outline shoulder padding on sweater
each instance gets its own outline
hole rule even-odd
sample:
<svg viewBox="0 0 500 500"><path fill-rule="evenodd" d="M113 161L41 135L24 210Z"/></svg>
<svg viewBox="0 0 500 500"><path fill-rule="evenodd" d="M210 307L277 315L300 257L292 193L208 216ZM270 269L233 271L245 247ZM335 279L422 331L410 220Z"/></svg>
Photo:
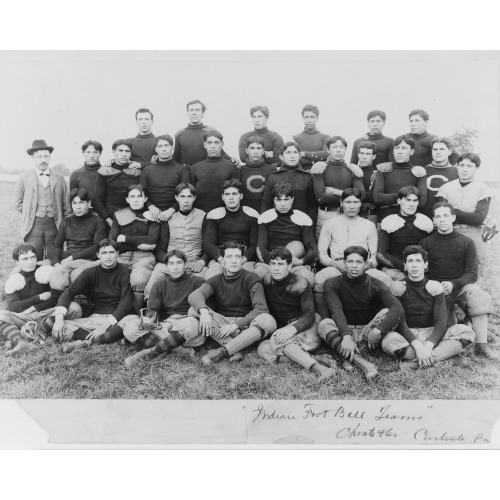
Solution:
<svg viewBox="0 0 500 500"><path fill-rule="evenodd" d="M135 220L136 216L132 209L128 207L117 210L114 214L114 215L119 225L122 226L127 225L131 223Z"/></svg>
<svg viewBox="0 0 500 500"><path fill-rule="evenodd" d="M306 290L309 283L308 283L307 279L301 276L296 275L295 278L296 278L294 282L287 287L286 289L288 293L294 296L301 296Z"/></svg>
<svg viewBox="0 0 500 500"><path fill-rule="evenodd" d="M418 178L423 177L427 175L427 173L424 167L418 166L414 166L413 168L412 166L411 172L414 176Z"/></svg>
<svg viewBox="0 0 500 500"><path fill-rule="evenodd" d="M214 220L218 220L224 218L226 214L226 208L224 207L217 207L219 208L212 209L207 215L207 220L209 219Z"/></svg>
<svg viewBox="0 0 500 500"><path fill-rule="evenodd" d="M327 162L323 161L321 161L314 163L314 164L310 170L310 173L314 175L318 175L323 174L327 166Z"/></svg>
<svg viewBox="0 0 500 500"><path fill-rule="evenodd" d="M406 286L405 282L401 281L393 281L390 286L390 289L394 296L398 297L402 296L405 292L406 290Z"/></svg>
<svg viewBox="0 0 500 500"><path fill-rule="evenodd" d="M417 213L416 218L414 222L415 227L424 231L431 233L433 229L433 223L431 219L425 215L424 214Z"/></svg>
<svg viewBox="0 0 500 500"><path fill-rule="evenodd" d="M260 214L254 209L250 207L246 206L243 206L242 208L245 213L246 214L250 216L258 219Z"/></svg>
<svg viewBox="0 0 500 500"><path fill-rule="evenodd" d="M48 284L50 279L51 274L54 268L52 266L48 265L41 265L35 272L35 280L39 283L44 284Z"/></svg>
<svg viewBox="0 0 500 500"><path fill-rule="evenodd" d="M128 174L126 175L137 177L141 175L141 169L134 169L128 168L123 170L123 173Z"/></svg>
<svg viewBox="0 0 500 500"><path fill-rule="evenodd" d="M104 176L109 176L113 175L120 174L122 171L110 166L109 167L101 166L98 170L98 174L100 174Z"/></svg>
<svg viewBox="0 0 500 500"><path fill-rule="evenodd" d="M350 163L347 163L346 165L348 169L352 172L355 177L362 178L364 175L363 170L358 165Z"/></svg>
<svg viewBox="0 0 500 500"><path fill-rule="evenodd" d="M276 209L270 209L258 216L258 224L264 224L269 223L273 221L278 217Z"/></svg>
<svg viewBox="0 0 500 500"><path fill-rule="evenodd" d="M428 280L426 284L425 283L425 287L428 293L433 296L436 296L442 293L444 293L444 290L441 284L437 281L432 280Z"/></svg>
<svg viewBox="0 0 500 500"><path fill-rule="evenodd" d="M299 210L293 210L293 212L290 218L292 222L298 225L303 226L312 226L313 222L311 218L305 213Z"/></svg>
<svg viewBox="0 0 500 500"><path fill-rule="evenodd" d="M381 224L381 229L385 231L390 234L404 227L405 220L397 214L392 214L384 218Z"/></svg>
<svg viewBox="0 0 500 500"><path fill-rule="evenodd" d="M377 165L377 169L378 171L383 173L388 172L392 172L394 167L392 162L384 162Z"/></svg>
<svg viewBox="0 0 500 500"><path fill-rule="evenodd" d="M262 279L262 283L265 285L271 285L272 283L272 274L269 272L265 274Z"/></svg>
<svg viewBox="0 0 500 500"><path fill-rule="evenodd" d="M22 289L26 286L26 281L23 275L18 272L7 279L4 286L6 294L11 294Z"/></svg>

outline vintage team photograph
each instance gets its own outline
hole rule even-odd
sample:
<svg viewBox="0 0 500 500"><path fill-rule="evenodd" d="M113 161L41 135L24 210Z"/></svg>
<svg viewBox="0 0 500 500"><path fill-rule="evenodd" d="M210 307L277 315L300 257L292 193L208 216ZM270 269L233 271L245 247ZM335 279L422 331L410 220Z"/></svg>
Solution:
<svg viewBox="0 0 500 500"><path fill-rule="evenodd" d="M499 61L496 53L436 52L166 52L0 52L3 149L0 159L0 260L0 399L325 400L498 400L500 347L499 174Z"/></svg>

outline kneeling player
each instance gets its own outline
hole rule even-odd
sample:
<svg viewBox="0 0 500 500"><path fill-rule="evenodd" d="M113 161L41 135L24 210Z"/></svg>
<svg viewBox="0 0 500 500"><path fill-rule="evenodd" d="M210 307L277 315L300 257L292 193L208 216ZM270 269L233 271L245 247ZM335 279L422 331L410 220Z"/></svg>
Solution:
<svg viewBox="0 0 500 500"><path fill-rule="evenodd" d="M447 318L446 301L443 287L440 282L425 279L425 271L428 266L428 254L423 248L417 245L411 245L406 248L403 253L405 269L408 275L407 280L393 283L390 290L399 298L405 313L396 330L387 334L382 341L382 348L388 354L406 360L411 360L412 366L426 367L460 353L467 346L473 343L475 339L474 331L466 325L454 325L447 329Z"/></svg>

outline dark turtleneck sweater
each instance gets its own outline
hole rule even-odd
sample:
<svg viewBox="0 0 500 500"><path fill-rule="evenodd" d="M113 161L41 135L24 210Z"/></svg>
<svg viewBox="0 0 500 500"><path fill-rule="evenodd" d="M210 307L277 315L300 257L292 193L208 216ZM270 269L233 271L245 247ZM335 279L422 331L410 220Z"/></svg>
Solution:
<svg viewBox="0 0 500 500"><path fill-rule="evenodd" d="M406 289L402 296L397 297L403 306L404 312L404 316L396 329L411 344L416 338L409 328L426 328L433 327L434 329L428 340L432 342L435 346L441 341L445 334L447 329L447 321L446 302L444 292L437 295L432 295L426 290L425 285L429 280L424 278L422 281L413 281L408 278L405 281Z"/></svg>
<svg viewBox="0 0 500 500"><path fill-rule="evenodd" d="M339 161L329 160L323 174L312 174L314 192L320 207L339 207L341 202L340 196L334 194L326 193L324 188L330 187L342 190L349 188L356 188L360 190L362 194L362 199L364 199L365 191L362 177L357 177L348 169L345 161Z"/></svg>
<svg viewBox="0 0 500 500"><path fill-rule="evenodd" d="M267 165L262 158L259 162L254 162L248 159L247 158L246 164L241 167L240 174L240 179L242 184L243 194L243 201L244 205L254 209L258 212L260 212L265 185L265 183L269 175L276 171L276 164Z"/></svg>
<svg viewBox="0 0 500 500"><path fill-rule="evenodd" d="M367 325L381 309L388 308L389 310L383 321L376 327L384 334L398 324L402 315L402 308L398 300L382 282L366 274L358 278L350 278L343 274L333 278L327 279L324 284L324 295L330 314L342 336L351 335L348 325Z"/></svg>
<svg viewBox="0 0 500 500"><path fill-rule="evenodd" d="M72 172L70 176L70 182L69 187L70 191L76 188L80 189L82 188L86 189L89 193L95 207L95 186L98 174L98 171L102 164L98 163L92 166L86 164L82 167Z"/></svg>
<svg viewBox="0 0 500 500"><path fill-rule="evenodd" d="M190 124L176 133L175 138L175 144L173 156L174 160L180 164L190 166L207 159L207 152L204 146L204 137L206 133L215 129L207 125L201 123L194 125ZM222 152L221 157L228 160L232 158L223 151Z"/></svg>
<svg viewBox="0 0 500 500"><path fill-rule="evenodd" d="M175 196L175 188L179 183L191 183L191 177L188 169L171 158L165 161L158 160L156 164L150 164L143 168L140 177L140 183L144 188L148 197L146 204L147 207L153 205L162 211L169 209L176 203Z"/></svg>
<svg viewBox="0 0 500 500"><path fill-rule="evenodd" d="M281 280L276 280L269 274L263 280L266 299L271 315L275 318L278 328L280 328L290 325L295 327L298 333L305 331L313 325L315 318L315 311L313 295L311 287L305 278L289 273L286 277Z"/></svg>
<svg viewBox="0 0 500 500"><path fill-rule="evenodd" d="M131 160L132 161L140 162L142 167L143 167L151 163L151 159L155 154L156 156L155 145L156 136L151 132L148 134L142 135L138 134L136 137L128 139L132 143Z"/></svg>
<svg viewBox="0 0 500 500"><path fill-rule="evenodd" d="M247 144L247 139L252 136L259 136L264 142L264 150L267 152L273 151L273 158L266 158L265 161L268 164L282 164L279 156L281 152L281 147L284 143L283 138L276 132L271 131L266 127L260 129L255 129L249 132L243 134L240 138L238 148L239 154L241 161L246 162L247 158L246 152Z"/></svg>
<svg viewBox="0 0 500 500"><path fill-rule="evenodd" d="M316 129L311 130L305 129L299 134L293 136L293 140L299 145L300 150L304 153L304 157L301 157L300 164L304 170L310 170L314 163L320 161L326 161L329 154L327 150L326 143L329 138L329 136L320 132Z"/></svg>
<svg viewBox="0 0 500 500"><path fill-rule="evenodd" d="M148 308L156 311L159 315L162 321L175 314L186 316L190 306L188 301L188 297L191 293L202 285L205 281L200 277L195 276L185 273L180 277L176 279L169 276L154 284L148 300Z"/></svg>
<svg viewBox="0 0 500 500"><path fill-rule="evenodd" d="M385 136L382 133L378 134L373 134L367 133L368 139L360 138L355 140L352 149L351 159L350 162L356 164L359 162L358 151L359 144L362 142L373 142L377 147L376 157L373 162L373 166L375 167L379 164L389 161L394 161L392 156L393 144L393 139Z"/></svg>
<svg viewBox="0 0 500 500"><path fill-rule="evenodd" d="M125 236L125 242L118 243L119 253L133 251L137 251L140 244L147 244L152 245L157 243L160 233L160 223L150 221L144 217L145 208L138 211L132 211L135 215L135 219L129 223L121 226L117 219L116 212L113 216L113 223L110 230L109 238L115 241L120 234Z"/></svg>
<svg viewBox="0 0 500 500"><path fill-rule="evenodd" d="M240 172L231 161L221 157L213 158L208 157L204 160L197 163L191 167L191 176L192 182L196 189L197 196L193 206L208 213L215 208L224 206L221 196L221 184L227 180L240 178Z"/></svg>
<svg viewBox="0 0 500 500"><path fill-rule="evenodd" d="M458 169L449 163L444 166L437 166L432 164L430 164L425 166L427 174L427 199L425 207L420 211L432 219L433 215L433 205L439 201L436 195L442 185L458 178Z"/></svg>
<svg viewBox="0 0 500 500"><path fill-rule="evenodd" d="M235 322L240 330L248 328L250 324L258 315L269 312L265 298L263 286L258 277L253 273L242 269L233 276L227 276L224 272L210 278L198 289L191 293L188 299L190 305L198 311L201 308L207 307L206 301L211 297L213 301L213 310L222 315L229 318L239 317Z"/></svg>
<svg viewBox="0 0 500 500"><path fill-rule="evenodd" d="M475 283L477 280L478 263L476 249L473 240L466 236L454 230L448 234L441 234L437 231L431 235L421 240L419 244L429 253L429 267L428 278L439 282L448 281L452 283L454 288L453 292L456 292L465 285Z"/></svg>

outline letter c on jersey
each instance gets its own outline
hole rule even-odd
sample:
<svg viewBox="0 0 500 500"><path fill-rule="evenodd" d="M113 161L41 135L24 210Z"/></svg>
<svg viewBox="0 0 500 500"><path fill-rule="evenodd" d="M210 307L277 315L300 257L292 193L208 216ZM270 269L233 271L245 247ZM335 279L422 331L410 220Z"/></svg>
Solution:
<svg viewBox="0 0 500 500"><path fill-rule="evenodd" d="M246 186L249 192L258 193L263 192L264 190L264 185L266 180L264 176L260 175L253 175L249 177L248 177L247 181Z"/></svg>

